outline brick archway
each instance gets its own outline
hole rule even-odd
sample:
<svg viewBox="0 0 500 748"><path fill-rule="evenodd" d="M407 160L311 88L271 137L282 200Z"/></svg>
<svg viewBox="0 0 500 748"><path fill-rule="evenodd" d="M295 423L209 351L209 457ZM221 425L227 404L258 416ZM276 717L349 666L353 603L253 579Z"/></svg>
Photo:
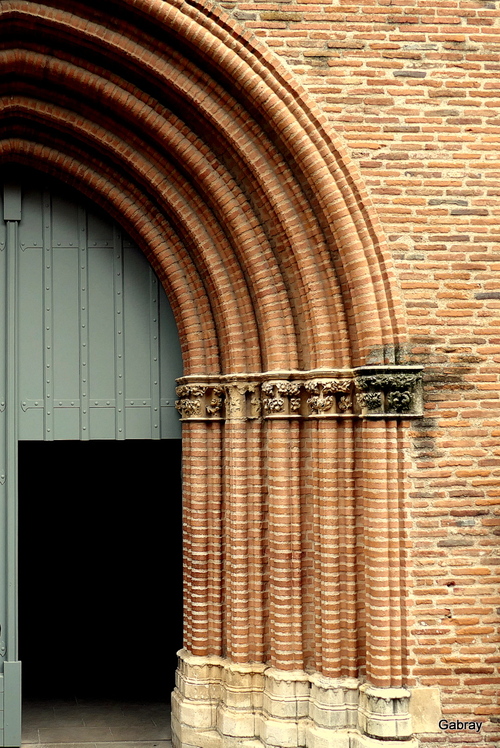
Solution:
<svg viewBox="0 0 500 748"><path fill-rule="evenodd" d="M419 410L418 371L401 364L405 340L404 320L388 255L364 188L334 135L293 77L221 11L206 3L165 2L161 0L102 0L97 11L73 0L9 1L0 10L0 32L7 42L1 53L0 159L35 166L69 183L101 205L138 241L164 283L176 318L183 349L185 376L179 383L179 409L184 422L185 584L185 644L175 699L177 743L201 745L237 737L275 745L299 745L305 724L312 738L354 731L360 738L411 738L404 681L404 465L402 445L406 417Z"/></svg>

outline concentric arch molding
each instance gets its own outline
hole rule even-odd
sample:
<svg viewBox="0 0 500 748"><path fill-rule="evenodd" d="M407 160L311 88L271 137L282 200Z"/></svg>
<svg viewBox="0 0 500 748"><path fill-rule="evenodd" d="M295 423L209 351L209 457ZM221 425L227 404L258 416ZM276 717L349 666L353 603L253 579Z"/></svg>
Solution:
<svg viewBox="0 0 500 748"><path fill-rule="evenodd" d="M255 374L221 375L192 375L178 379L176 407L183 421L234 421L284 419L380 418L386 419L419 417L423 415L422 366L365 366L353 369L298 371L274 371Z"/></svg>

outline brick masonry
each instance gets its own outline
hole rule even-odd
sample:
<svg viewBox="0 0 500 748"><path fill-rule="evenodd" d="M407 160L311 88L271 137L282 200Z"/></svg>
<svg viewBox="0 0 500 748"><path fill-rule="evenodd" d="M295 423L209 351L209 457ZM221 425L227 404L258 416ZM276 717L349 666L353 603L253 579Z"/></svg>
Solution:
<svg viewBox="0 0 500 748"><path fill-rule="evenodd" d="M185 424L186 575L186 645L194 655L224 656L235 662L270 662L277 669L305 668L331 678L367 678L376 686L437 688L445 718L483 721L480 735L422 730L420 745L494 748L499 739L498 639L499 372L498 137L499 8L486 0L346 4L342 2L170 2L138 0L100 2L4 0L0 6L1 64L0 159L37 167L78 187L109 211L141 244L163 281L177 318L187 375L208 376L303 372L386 364L424 364L425 417L417 420L339 419L195 421Z"/></svg>
<svg viewBox="0 0 500 748"><path fill-rule="evenodd" d="M499 740L499 524L499 338L500 281L499 270L499 138L500 10L497 2L418 1L387 3L377 0L354 5L348 2L221 2L222 6L275 52L313 97L341 138L361 175L382 223L404 300L409 333L411 360L426 365L426 417L411 428L409 509L408 684L440 687L444 715L484 721L481 737L473 743L493 747ZM428 746L461 745L459 733L422 736L420 741Z"/></svg>

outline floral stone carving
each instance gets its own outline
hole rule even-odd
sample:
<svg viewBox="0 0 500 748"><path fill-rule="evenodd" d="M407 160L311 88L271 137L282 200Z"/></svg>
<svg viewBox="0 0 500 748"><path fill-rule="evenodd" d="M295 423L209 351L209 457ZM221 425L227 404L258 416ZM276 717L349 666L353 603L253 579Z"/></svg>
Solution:
<svg viewBox="0 0 500 748"><path fill-rule="evenodd" d="M422 405L422 396L421 389L422 381L420 367L402 367L384 368L381 372L378 366L378 371L374 368L370 370L364 368L357 370L356 383L357 403L363 415L411 415L417 415L421 413ZM400 371L404 368L407 371Z"/></svg>

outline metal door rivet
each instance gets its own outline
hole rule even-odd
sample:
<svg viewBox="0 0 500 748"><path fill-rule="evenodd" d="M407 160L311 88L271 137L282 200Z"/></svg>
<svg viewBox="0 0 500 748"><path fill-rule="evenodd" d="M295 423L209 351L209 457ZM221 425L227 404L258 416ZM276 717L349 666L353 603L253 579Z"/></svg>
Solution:
<svg viewBox="0 0 500 748"><path fill-rule="evenodd" d="M59 401L59 405L62 406L62 401Z"/></svg>

